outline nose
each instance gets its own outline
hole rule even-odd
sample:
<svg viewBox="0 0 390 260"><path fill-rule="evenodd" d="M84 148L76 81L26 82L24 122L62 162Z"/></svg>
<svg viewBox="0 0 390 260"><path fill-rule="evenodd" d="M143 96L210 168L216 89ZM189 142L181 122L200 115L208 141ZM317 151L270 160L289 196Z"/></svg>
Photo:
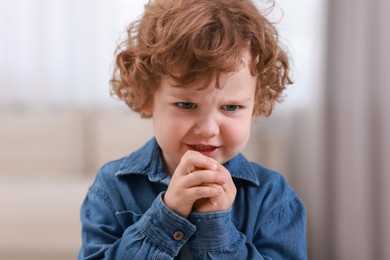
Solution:
<svg viewBox="0 0 390 260"><path fill-rule="evenodd" d="M220 126L219 121L217 117L211 113L210 114L199 116L195 123L193 131L194 131L194 134L207 138L209 138L218 135L220 130Z"/></svg>

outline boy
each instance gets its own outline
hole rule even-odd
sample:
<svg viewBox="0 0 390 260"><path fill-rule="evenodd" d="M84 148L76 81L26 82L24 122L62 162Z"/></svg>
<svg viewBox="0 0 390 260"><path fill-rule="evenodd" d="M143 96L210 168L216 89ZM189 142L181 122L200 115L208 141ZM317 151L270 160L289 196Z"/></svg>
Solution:
<svg viewBox="0 0 390 260"><path fill-rule="evenodd" d="M155 137L139 150L124 158L107 164L100 170L83 203L81 213L83 245L78 259L306 259L305 221L306 217L302 202L278 173L254 163L248 162L241 153L249 140L251 121L258 116L267 116L271 113L274 103L280 100L285 86L291 83L288 75L289 69L287 54L278 46L276 29L256 8L250 0L157 0L147 4L142 19L129 27L128 38L118 53L111 87L113 92L144 117L152 117Z"/></svg>

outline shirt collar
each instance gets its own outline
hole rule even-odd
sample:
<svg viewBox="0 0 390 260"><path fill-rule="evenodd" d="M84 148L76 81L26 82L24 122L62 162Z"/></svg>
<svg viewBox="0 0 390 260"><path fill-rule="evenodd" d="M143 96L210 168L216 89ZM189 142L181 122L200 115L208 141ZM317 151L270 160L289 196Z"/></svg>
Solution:
<svg viewBox="0 0 390 260"><path fill-rule="evenodd" d="M159 182L168 185L170 179L165 170L160 147L159 147L155 138L153 138L138 150L123 159L119 168L115 175L120 176L130 175L134 174L147 175L150 181L155 182ZM224 165L234 178L245 180L250 182L258 186L259 184L259 175L252 163L248 162L242 154L239 154L226 163Z"/></svg>

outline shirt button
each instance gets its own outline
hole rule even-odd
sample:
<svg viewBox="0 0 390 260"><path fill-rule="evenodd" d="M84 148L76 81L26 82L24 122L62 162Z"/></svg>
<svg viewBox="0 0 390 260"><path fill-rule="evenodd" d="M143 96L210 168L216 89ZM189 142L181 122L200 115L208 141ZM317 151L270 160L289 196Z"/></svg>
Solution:
<svg viewBox="0 0 390 260"><path fill-rule="evenodd" d="M173 236L174 240L179 241L183 239L184 237L184 233L182 231L178 230L174 232L173 231Z"/></svg>

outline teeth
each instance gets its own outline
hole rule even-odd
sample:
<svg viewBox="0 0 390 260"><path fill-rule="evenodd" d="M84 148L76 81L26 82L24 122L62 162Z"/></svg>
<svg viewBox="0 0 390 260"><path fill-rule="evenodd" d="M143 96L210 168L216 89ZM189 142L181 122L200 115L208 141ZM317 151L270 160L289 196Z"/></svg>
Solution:
<svg viewBox="0 0 390 260"><path fill-rule="evenodd" d="M201 151L208 151L213 150L216 148L213 146L199 145L195 145L192 147L196 150Z"/></svg>

